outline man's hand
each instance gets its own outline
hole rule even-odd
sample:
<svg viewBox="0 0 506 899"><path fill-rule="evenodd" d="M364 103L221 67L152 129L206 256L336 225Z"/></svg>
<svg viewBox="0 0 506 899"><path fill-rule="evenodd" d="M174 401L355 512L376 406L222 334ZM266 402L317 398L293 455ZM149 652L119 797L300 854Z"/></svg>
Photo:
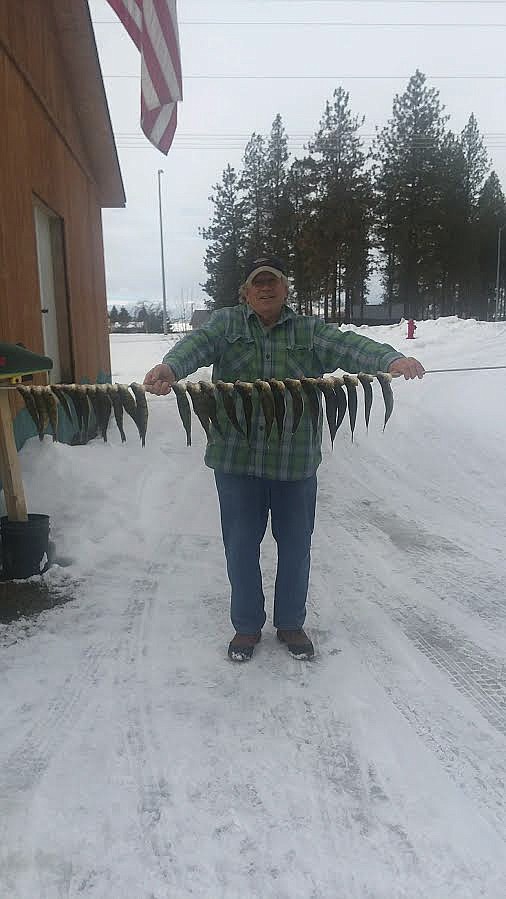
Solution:
<svg viewBox="0 0 506 899"><path fill-rule="evenodd" d="M171 390L171 386L176 380L174 373L168 365L162 363L157 365L147 373L143 382L145 387L148 392L158 395L167 395Z"/></svg>
<svg viewBox="0 0 506 899"><path fill-rule="evenodd" d="M423 378L425 372L424 368L419 361L412 357L402 358L396 360L389 366L388 373L395 377L403 375L406 380L417 378Z"/></svg>

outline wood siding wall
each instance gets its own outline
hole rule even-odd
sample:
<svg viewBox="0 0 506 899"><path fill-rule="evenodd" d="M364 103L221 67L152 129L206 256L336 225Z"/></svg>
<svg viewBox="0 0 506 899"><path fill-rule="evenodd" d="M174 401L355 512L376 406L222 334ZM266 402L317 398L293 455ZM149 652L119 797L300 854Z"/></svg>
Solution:
<svg viewBox="0 0 506 899"><path fill-rule="evenodd" d="M0 340L14 343L20 341L35 352L44 352L33 206L34 195L62 219L64 229L65 257L68 292L68 323L73 371L64 372L67 379L94 381L110 373L110 364L101 216L97 192L79 130L78 116L68 89L66 75L53 25L49 4L26 0L0 3Z"/></svg>

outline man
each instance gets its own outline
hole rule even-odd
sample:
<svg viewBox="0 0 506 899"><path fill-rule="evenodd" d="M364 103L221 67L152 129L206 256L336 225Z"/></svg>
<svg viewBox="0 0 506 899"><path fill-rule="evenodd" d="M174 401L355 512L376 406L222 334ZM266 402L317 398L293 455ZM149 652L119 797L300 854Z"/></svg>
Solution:
<svg viewBox="0 0 506 899"><path fill-rule="evenodd" d="M266 619L259 556L270 509L273 535L277 544L278 560L274 602L274 623L278 638L296 658L309 659L314 655L313 644L303 628L310 567L310 550L316 503L316 471L321 461L322 413L316 437L306 407L295 435L291 433L291 408L289 402L281 441L274 431L266 441L264 420L255 402L249 441L234 429L224 414L220 422L223 438L215 430L206 450L205 463L214 470L220 507L222 532L231 590L231 620L236 632L227 651L233 661L249 661ZM241 291L242 304L217 310L202 328L182 338L144 378L147 391L165 396L174 382L205 366L213 365L213 379L230 382L322 376L339 368L351 373L383 371L409 379L425 375L419 361L405 357L390 346L322 322L319 318L296 315L286 304L288 293L287 273L283 261L273 255L257 259L248 267Z"/></svg>

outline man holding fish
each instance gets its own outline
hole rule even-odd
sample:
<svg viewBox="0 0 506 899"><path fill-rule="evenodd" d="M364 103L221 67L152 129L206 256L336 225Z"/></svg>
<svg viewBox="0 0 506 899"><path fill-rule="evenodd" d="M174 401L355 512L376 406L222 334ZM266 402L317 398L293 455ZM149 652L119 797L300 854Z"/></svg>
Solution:
<svg viewBox="0 0 506 899"><path fill-rule="evenodd" d="M266 619L259 558L270 510L273 536L277 544L278 560L274 602L274 624L279 639L297 659L311 659L314 653L312 641L303 629L310 568L310 549L314 523L317 485L316 472L321 460L322 420L320 400L311 382L334 370L373 375L379 372L410 379L424 377L424 368L415 358L406 358L392 347L326 323L317 317L297 315L287 304L288 282L285 262L274 256L265 256L252 262L246 272L239 305L218 309L203 327L183 337L145 377L146 391L166 396L175 384L199 368L213 365L213 382L229 409L220 420L204 390L197 401L191 396L198 418L216 422L206 429L208 436L205 462L214 472L220 507L223 540L231 589L231 620L236 632L227 651L233 662L250 660ZM233 410L231 405L234 386L241 400ZM274 419L277 423L278 439L270 435ZM291 403L284 403L284 393L291 394ZM301 384L308 396L303 404ZM207 410L202 417L202 402Z"/></svg>

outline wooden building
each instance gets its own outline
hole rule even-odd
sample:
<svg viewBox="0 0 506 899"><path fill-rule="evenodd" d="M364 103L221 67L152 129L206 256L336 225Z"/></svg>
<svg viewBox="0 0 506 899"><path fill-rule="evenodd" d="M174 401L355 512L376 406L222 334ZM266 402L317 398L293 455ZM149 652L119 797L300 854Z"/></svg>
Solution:
<svg viewBox="0 0 506 899"><path fill-rule="evenodd" d="M370 325L368 326L398 324L404 316L404 303L399 303L385 304L381 304L364 304L362 308L360 305L353 306L352 315L352 322L356 325Z"/></svg>
<svg viewBox="0 0 506 899"><path fill-rule="evenodd" d="M23 344L29 349L53 358L52 382L96 382L110 380L110 365L101 208L125 206L125 196L87 0L0 0L0 341ZM16 421L18 442L28 435L29 419L20 415Z"/></svg>

